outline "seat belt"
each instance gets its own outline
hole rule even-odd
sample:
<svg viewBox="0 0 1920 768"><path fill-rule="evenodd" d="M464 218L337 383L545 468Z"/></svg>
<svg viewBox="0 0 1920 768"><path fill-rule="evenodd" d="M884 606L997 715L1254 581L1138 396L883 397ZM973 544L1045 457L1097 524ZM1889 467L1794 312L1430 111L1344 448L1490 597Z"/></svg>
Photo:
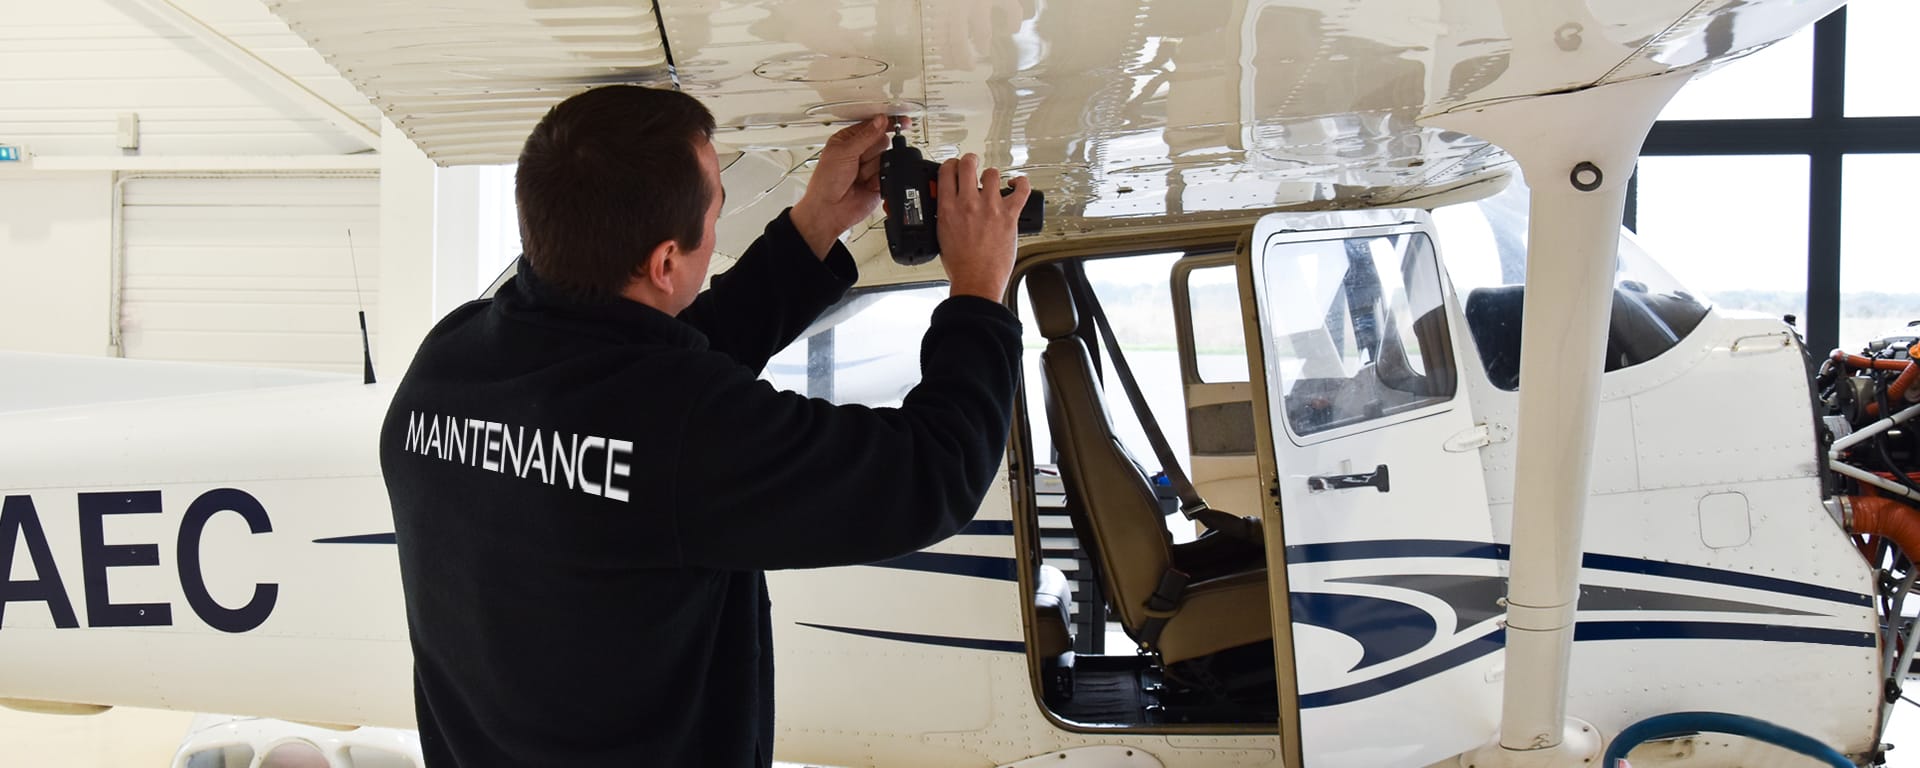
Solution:
<svg viewBox="0 0 1920 768"><path fill-rule="evenodd" d="M1144 606L1156 615L1149 615L1142 626L1137 640L1143 651L1157 651L1159 638L1169 617L1178 610L1190 580L1187 574L1170 566L1163 574L1154 592Z"/></svg>
<svg viewBox="0 0 1920 768"><path fill-rule="evenodd" d="M1123 354L1120 349L1115 335L1097 297L1081 271L1073 270L1073 287L1093 318L1114 369L1149 442L1180 501L1180 512L1185 517L1244 542L1264 547L1264 539L1256 519L1234 515L1210 508L1181 468L1165 436L1151 412Z"/></svg>

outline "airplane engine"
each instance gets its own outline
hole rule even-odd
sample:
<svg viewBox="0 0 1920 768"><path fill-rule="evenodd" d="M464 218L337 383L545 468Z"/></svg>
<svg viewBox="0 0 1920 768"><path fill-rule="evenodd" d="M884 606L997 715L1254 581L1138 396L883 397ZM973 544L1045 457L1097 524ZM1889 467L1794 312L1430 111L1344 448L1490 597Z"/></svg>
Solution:
<svg viewBox="0 0 1920 768"><path fill-rule="evenodd" d="M1821 365L1813 383L1823 414L1820 426L1830 503L1836 518L1854 535L1863 556L1878 569L1878 603L1886 701L1891 704L1899 699L1904 681L1912 676L1919 623L1912 619L1908 599L1920 578L1920 556L1920 433L1914 420L1920 411L1920 336L1904 334L1872 342L1858 355L1836 349Z"/></svg>
<svg viewBox="0 0 1920 768"><path fill-rule="evenodd" d="M1898 422L1873 435L1871 440L1844 454L1849 465L1870 470L1912 492L1919 492L1911 475L1920 469L1920 433L1905 425L1920 395L1920 334L1885 338L1871 343L1859 355L1837 350L1824 362L1816 379L1816 388L1826 409L1826 440L1838 441L1886 419Z"/></svg>
<svg viewBox="0 0 1920 768"><path fill-rule="evenodd" d="M1836 349L1820 367L1813 383L1824 412L1821 437L1828 450L1828 463L1837 484L1829 489L1834 494L1855 497L1896 499L1907 502L1913 514L1920 515L1920 483L1920 433L1911 422L1920 412L1920 346L1920 335L1901 335L1872 342L1858 355Z"/></svg>

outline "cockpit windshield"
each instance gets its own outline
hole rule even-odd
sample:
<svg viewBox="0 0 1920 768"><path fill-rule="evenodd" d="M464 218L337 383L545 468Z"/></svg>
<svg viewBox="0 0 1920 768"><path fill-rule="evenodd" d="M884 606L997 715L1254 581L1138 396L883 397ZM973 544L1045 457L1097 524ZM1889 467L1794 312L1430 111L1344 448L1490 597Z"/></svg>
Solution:
<svg viewBox="0 0 1920 768"><path fill-rule="evenodd" d="M1520 324L1523 310L1528 226L1528 191L1517 178L1504 192L1477 202L1435 209L1433 215L1453 281L1463 300L1466 322L1488 376L1494 385L1512 392L1519 386ZM1710 306L1705 298L1686 289L1642 249L1630 232L1622 230L1604 370L1613 371L1647 362L1672 348L1698 325Z"/></svg>

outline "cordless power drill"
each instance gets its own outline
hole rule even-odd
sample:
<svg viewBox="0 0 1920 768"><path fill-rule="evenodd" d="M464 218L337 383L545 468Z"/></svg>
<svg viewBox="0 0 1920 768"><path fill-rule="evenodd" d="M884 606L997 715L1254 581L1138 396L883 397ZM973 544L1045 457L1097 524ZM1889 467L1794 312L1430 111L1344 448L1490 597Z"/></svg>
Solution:
<svg viewBox="0 0 1920 768"><path fill-rule="evenodd" d="M896 263L907 266L924 264L939 254L940 246L937 237L937 177L940 164L924 159L920 151L907 145L903 136L895 132L890 148L882 153L879 174L886 213L885 226L890 253ZM1021 234L1039 233L1043 223L1043 195L1038 189L1031 191L1018 217L1017 232ZM1012 188L1003 188L1002 196L1012 194Z"/></svg>

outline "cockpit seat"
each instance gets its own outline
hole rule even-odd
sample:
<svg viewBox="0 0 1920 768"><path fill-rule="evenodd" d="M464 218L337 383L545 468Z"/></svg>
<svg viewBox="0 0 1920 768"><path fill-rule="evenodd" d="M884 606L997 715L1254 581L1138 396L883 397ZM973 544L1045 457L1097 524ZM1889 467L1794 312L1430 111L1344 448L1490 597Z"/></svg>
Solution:
<svg viewBox="0 0 1920 768"><path fill-rule="evenodd" d="M1114 433L1087 343L1078 335L1079 317L1065 274L1056 266L1043 266L1029 272L1025 279L1040 330L1049 341L1040 359L1046 409L1055 444L1061 455L1060 470L1077 532L1103 582L1113 613L1130 636L1169 665L1272 639L1265 559L1249 570L1213 575L1183 571L1149 479Z"/></svg>
<svg viewBox="0 0 1920 768"><path fill-rule="evenodd" d="M1045 694L1049 701L1064 701L1073 698L1075 661L1071 617L1072 598L1071 587L1063 572L1053 566L1042 564L1036 572L1036 584L1033 599L1035 638L1034 654L1039 659Z"/></svg>
<svg viewBox="0 0 1920 768"><path fill-rule="evenodd" d="M1052 565L1041 565L1037 572L1035 592L1033 598L1038 654L1045 658L1054 658L1071 651L1073 640L1070 615L1072 598L1070 584L1062 571Z"/></svg>

